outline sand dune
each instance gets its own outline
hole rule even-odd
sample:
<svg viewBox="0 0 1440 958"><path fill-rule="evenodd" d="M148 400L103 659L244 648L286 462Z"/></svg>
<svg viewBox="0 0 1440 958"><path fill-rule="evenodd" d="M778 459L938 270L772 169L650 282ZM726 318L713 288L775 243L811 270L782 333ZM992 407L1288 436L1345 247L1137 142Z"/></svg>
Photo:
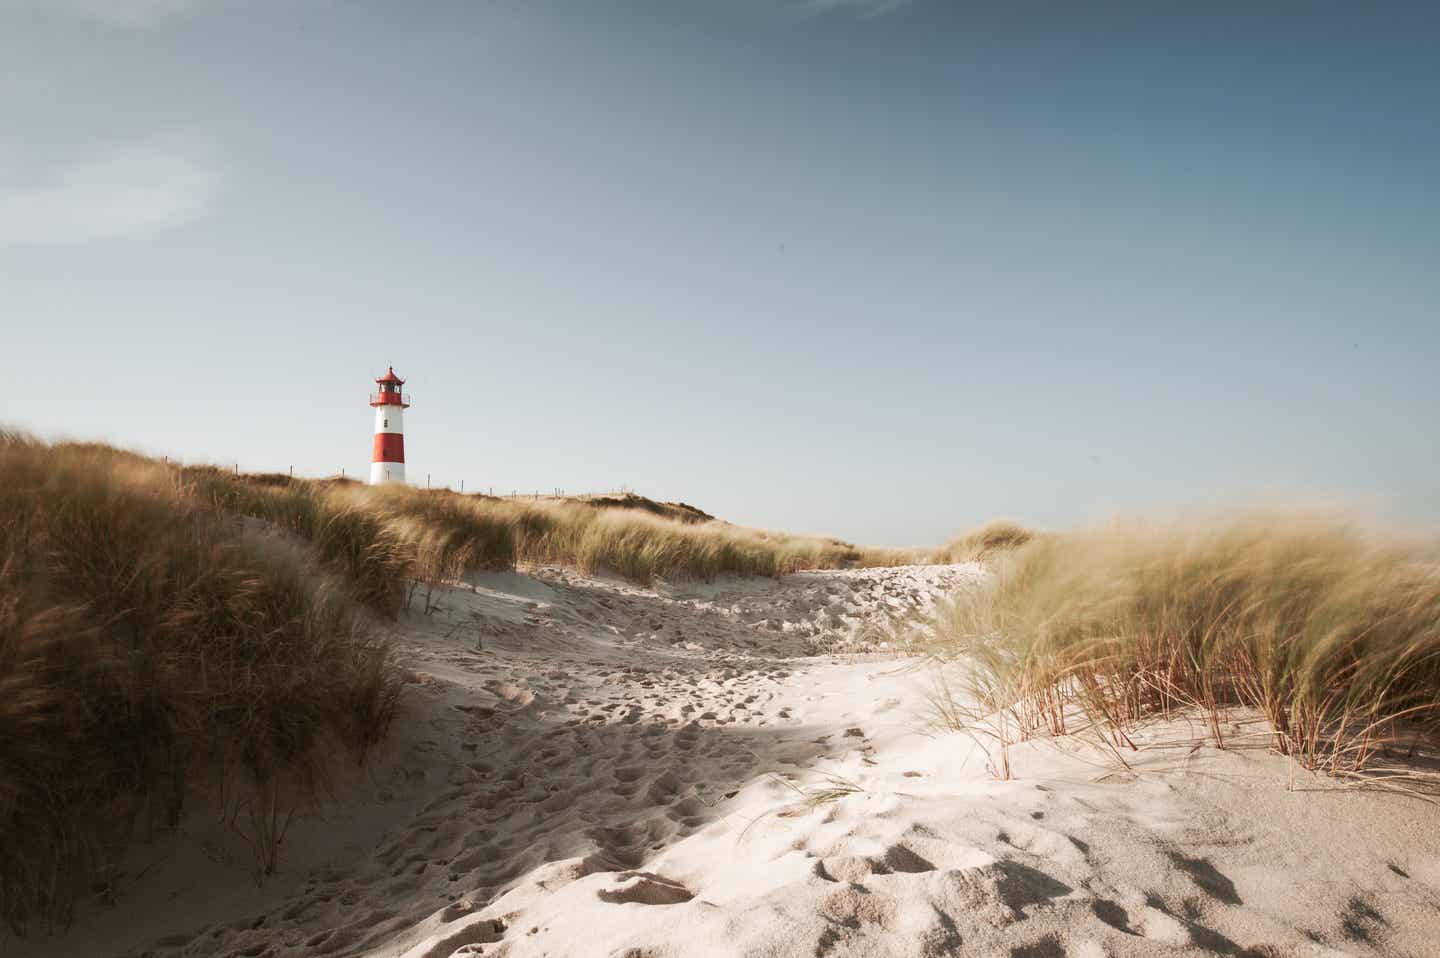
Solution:
<svg viewBox="0 0 1440 958"><path fill-rule="evenodd" d="M415 680L394 740L371 771L335 783L337 805L294 826L280 875L259 889L247 880L242 847L217 823L189 820L179 835L136 849L113 905L87 904L69 935L4 943L8 954L511 956L931 955L1100 956L1215 953L1259 955L1434 954L1440 928L1440 817L1432 806L1401 796L1322 789L1265 749L1145 751L1127 772L1078 740L1015 749L1016 780L994 781L970 738L929 728L922 713L934 677L927 667L882 650L893 619L926 610L934 594L978 572L973 566L936 566L819 573L654 590L558 570L484 575L441 594L434 614L406 614L396 640ZM1156 739L1184 737L1184 729L1155 729Z"/></svg>

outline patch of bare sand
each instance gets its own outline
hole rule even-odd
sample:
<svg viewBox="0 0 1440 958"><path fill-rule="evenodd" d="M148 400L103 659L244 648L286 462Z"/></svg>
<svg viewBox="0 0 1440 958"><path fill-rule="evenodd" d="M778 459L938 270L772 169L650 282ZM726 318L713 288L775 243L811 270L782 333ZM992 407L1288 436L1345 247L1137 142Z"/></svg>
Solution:
<svg viewBox="0 0 1440 958"><path fill-rule="evenodd" d="M482 576L444 593L432 615L407 614L397 639L417 681L394 741L369 772L346 784L339 806L298 824L280 876L256 890L239 862L218 865L195 856L196 832L173 840L173 857L121 878L117 905L87 905L69 935L25 940L5 954L300 955L454 956L1009 955L1017 956L1429 954L1440 935L1440 839L1435 808L1391 795L1289 790L1293 766L1260 750L1148 756L1123 775L1078 742L1015 749L1016 781L992 781L973 742L959 734L929 735L922 712L932 676L895 656L835 654L884 644L889 620L926 609L935 593L976 572L967 566L828 572L655 590L560 571Z"/></svg>

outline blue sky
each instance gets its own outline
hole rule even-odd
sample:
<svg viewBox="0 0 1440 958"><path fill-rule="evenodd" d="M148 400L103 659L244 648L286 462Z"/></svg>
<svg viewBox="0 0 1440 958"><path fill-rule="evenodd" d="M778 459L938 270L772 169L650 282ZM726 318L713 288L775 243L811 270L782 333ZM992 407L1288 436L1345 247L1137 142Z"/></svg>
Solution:
<svg viewBox="0 0 1440 958"><path fill-rule="evenodd" d="M692 502L731 520L895 545L930 542L996 515L1057 527L1139 510L1340 498L1403 521L1439 521L1440 362L1440 6L1385 4L964 3L957 0L504 0L410 3L369 0L0 0L0 341L8 375L0 421L50 437L100 438L158 454L314 475L368 468L370 381L392 362L416 397L405 427L411 479L498 489L632 489Z"/></svg>

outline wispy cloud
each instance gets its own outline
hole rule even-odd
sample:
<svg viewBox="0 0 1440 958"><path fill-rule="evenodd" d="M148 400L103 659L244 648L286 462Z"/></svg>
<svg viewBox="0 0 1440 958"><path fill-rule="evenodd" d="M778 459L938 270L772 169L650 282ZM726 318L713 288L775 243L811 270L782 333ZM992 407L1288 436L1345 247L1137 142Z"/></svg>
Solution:
<svg viewBox="0 0 1440 958"><path fill-rule="evenodd" d="M906 5L911 0L798 0L793 8L803 16L821 16L832 13L849 12L862 19L878 17L892 12Z"/></svg>
<svg viewBox="0 0 1440 958"><path fill-rule="evenodd" d="M46 13L76 16L113 26L131 29L146 29L162 22L190 13L209 0L0 0L0 13L6 10L33 11L38 10Z"/></svg>
<svg viewBox="0 0 1440 958"><path fill-rule="evenodd" d="M58 167L42 182L32 186L11 186L0 179L0 246L64 246L147 235L183 225L204 216L214 205L220 190L222 175L208 162L204 145L193 136L173 134L137 142L115 145L81 161Z"/></svg>

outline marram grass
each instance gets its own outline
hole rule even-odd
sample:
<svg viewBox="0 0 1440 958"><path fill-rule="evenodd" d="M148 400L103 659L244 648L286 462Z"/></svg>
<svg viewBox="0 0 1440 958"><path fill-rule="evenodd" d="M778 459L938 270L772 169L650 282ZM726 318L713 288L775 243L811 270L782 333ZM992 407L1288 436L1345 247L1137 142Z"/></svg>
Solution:
<svg viewBox="0 0 1440 958"><path fill-rule="evenodd" d="M994 520L963 534L955 537L934 553L931 561L938 563L959 563L989 560L1019 548L1034 539L1036 535L1033 531L1010 520Z"/></svg>
<svg viewBox="0 0 1440 958"><path fill-rule="evenodd" d="M136 828L173 826L198 791L216 797L255 850L257 872L272 871L291 810L316 796L337 744L360 761L385 733L396 708L400 680L388 647L365 623L397 616L422 587L427 612L434 587L479 570L549 563L618 574L636 582L738 575L776 576L800 570L914 561L911 552L861 549L834 539L787 535L711 521L697 510L509 500L439 491L240 475L208 466L177 466L98 444L48 444L0 431L0 918L16 929L66 920L77 887L104 881L113 852ZM257 523L289 533L311 563L246 531Z"/></svg>
<svg viewBox="0 0 1440 958"><path fill-rule="evenodd" d="M234 520L203 499L193 481L159 464L94 445L48 445L0 434L0 850L0 917L19 932L35 922L65 921L77 886L105 882L112 850L138 828L173 827L201 782L223 782L232 817L253 844L258 872L273 870L284 818L295 803L310 800L337 745L359 759L382 737L395 708L400 682L386 645L370 634L347 601L300 570L250 549Z"/></svg>
<svg viewBox="0 0 1440 958"><path fill-rule="evenodd" d="M1227 745L1226 710L1253 709L1266 719L1269 745L1313 769L1344 777L1404 774L1402 759L1435 742L1440 726L1440 564L1432 547L1373 532L1337 516L1253 515L1205 523L1128 523L1038 538L991 562L990 575L940 605L929 649L944 656L965 659L971 680L960 696L945 695L947 709L962 701L1002 745L1035 735L1064 733L1077 714L1123 756L1138 725L1156 717L1199 712L1217 745Z"/></svg>
<svg viewBox="0 0 1440 958"><path fill-rule="evenodd" d="M907 550L861 548L836 539L785 534L713 521L681 520L634 508L598 508L585 502L509 499L399 486L370 487L309 481L259 482L209 467L187 467L181 472L217 510L267 520L313 543L320 556L343 572L358 600L391 617L407 600L401 585L408 580L433 585L455 581L470 571L540 565L568 565L585 573L610 572L643 585L660 580L710 580L720 575L779 576L802 570L902 564L918 560L918 553Z"/></svg>

